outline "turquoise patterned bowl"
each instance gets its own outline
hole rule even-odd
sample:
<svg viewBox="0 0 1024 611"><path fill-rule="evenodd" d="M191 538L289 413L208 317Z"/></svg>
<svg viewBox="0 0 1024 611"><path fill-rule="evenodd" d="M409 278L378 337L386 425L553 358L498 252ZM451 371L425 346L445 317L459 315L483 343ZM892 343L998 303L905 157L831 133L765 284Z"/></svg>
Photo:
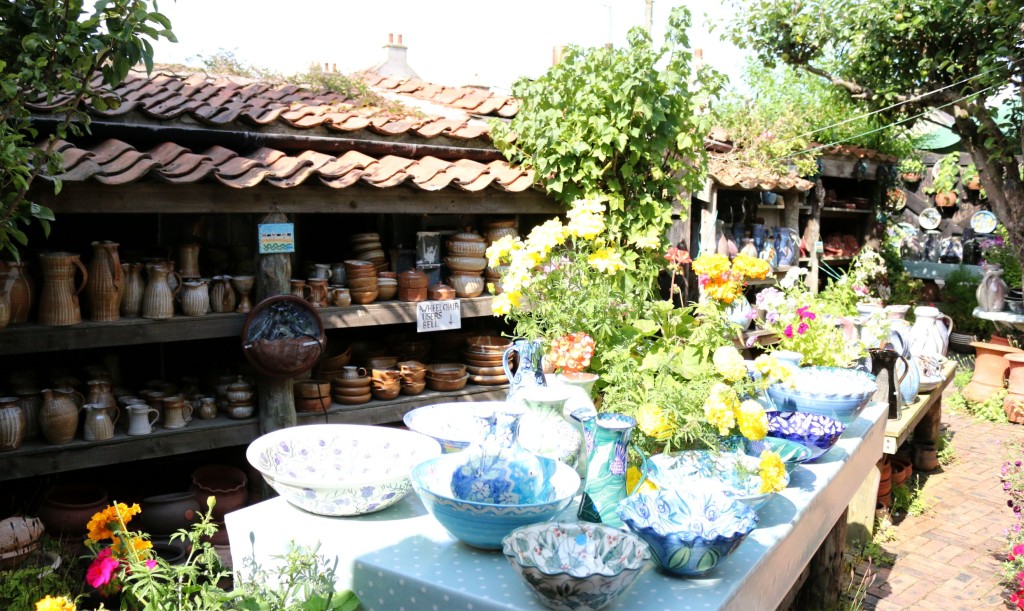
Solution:
<svg viewBox="0 0 1024 611"><path fill-rule="evenodd" d="M698 487L722 491L726 496L740 501L756 511L764 506L775 493L760 493L759 459L745 455L728 452L711 452L706 450L683 451L677 454L660 454L652 456L648 461L648 478L660 488L681 491L691 490ZM788 487L790 477L787 471L784 483Z"/></svg>
<svg viewBox="0 0 1024 611"><path fill-rule="evenodd" d="M796 371L787 383L777 383L767 388L767 394L771 404L780 412L804 412L826 416L847 424L855 420L877 389L875 376L859 370L833 367L803 367Z"/></svg>
<svg viewBox="0 0 1024 611"><path fill-rule="evenodd" d="M318 424L284 428L259 437L248 446L246 456L249 463L259 470L269 485L290 503L312 513L329 516L352 516L378 511L396 503L411 490L410 473L414 465L441 454L440 446L435 440L414 432L387 427L341 424Z"/></svg>
<svg viewBox="0 0 1024 611"><path fill-rule="evenodd" d="M573 501L580 484L580 478L571 466L549 459L542 459L557 464L550 482L554 491L550 501L526 504L496 504L458 499L452 489L452 474L465 463L465 457L459 454L445 454L426 461L413 468L411 476L413 488L426 508L451 535L470 546L485 549L502 549L502 538L518 527L552 520Z"/></svg>
<svg viewBox="0 0 1024 611"><path fill-rule="evenodd" d="M791 474L797 465L812 459L814 454L810 448L798 442L769 436L759 440L744 439L745 453L749 456L758 458L764 450L769 450L779 454L785 466L787 473Z"/></svg>
<svg viewBox="0 0 1024 611"><path fill-rule="evenodd" d="M647 544L636 535L606 525L582 522L555 522L522 527L513 531L502 540L502 550L513 567L543 604L552 609L565 610L597 610L609 605L629 588L639 575L650 555Z"/></svg>
<svg viewBox="0 0 1024 611"><path fill-rule="evenodd" d="M403 422L409 429L434 438L440 443L444 453L460 452L473 443L482 441L488 427L483 419L497 409L506 407L505 401L482 401L480 402L449 402L420 407L407 412L403 418Z"/></svg>
<svg viewBox="0 0 1024 611"><path fill-rule="evenodd" d="M698 576L708 572L736 549L742 541L756 526L758 521L756 512L748 506L717 491L706 488L684 491L662 490L634 494L623 500L618 507L618 515L626 525L648 543L657 564L666 573L683 576Z"/></svg>

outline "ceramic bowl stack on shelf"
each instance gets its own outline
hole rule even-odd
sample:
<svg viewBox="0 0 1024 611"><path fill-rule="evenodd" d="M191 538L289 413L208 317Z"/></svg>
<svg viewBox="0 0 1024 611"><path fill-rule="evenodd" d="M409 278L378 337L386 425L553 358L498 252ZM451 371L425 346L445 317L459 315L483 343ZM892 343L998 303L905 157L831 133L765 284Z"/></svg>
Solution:
<svg viewBox="0 0 1024 611"><path fill-rule="evenodd" d="M518 229L518 221L515 219L499 219L482 223L485 241L488 247L494 242L506 236L516 238L519 236ZM500 294L502 289L500 280L503 274L507 272L508 266L502 266L494 267L488 266L483 273L487 283L493 284L493 289L489 291L495 295Z"/></svg>
<svg viewBox="0 0 1024 611"><path fill-rule="evenodd" d="M373 262L366 260L353 260L345 261L346 276L352 303L362 305L371 303L377 299L379 292L377 270Z"/></svg>
<svg viewBox="0 0 1024 611"><path fill-rule="evenodd" d="M328 346L328 355L323 358L320 365L319 377L326 380L331 380L340 375L342 367L348 365L352 358L352 349L350 346L338 347L329 343Z"/></svg>
<svg viewBox="0 0 1024 611"><path fill-rule="evenodd" d="M377 273L378 296L378 300L383 301L394 299L398 291L398 283L396 272L381 271Z"/></svg>
<svg viewBox="0 0 1024 611"><path fill-rule="evenodd" d="M387 368L373 369L371 376L371 393L374 398L380 400L393 400L399 395L401 388L400 383L401 381L400 372L397 368L389 367Z"/></svg>
<svg viewBox="0 0 1024 611"><path fill-rule="evenodd" d="M351 242L352 248L355 258L373 263L377 271L387 271L387 262L386 257L380 237L379 233L361 233L352 235Z"/></svg>
<svg viewBox="0 0 1024 611"><path fill-rule="evenodd" d="M414 268L402 272L397 275L398 295L398 300L406 302L418 302L426 300L429 280L428 276L421 270Z"/></svg>
<svg viewBox="0 0 1024 611"><path fill-rule="evenodd" d="M453 391L463 389L468 381L469 376L466 371L466 366L460 363L435 363L427 366L425 378L427 387L436 391Z"/></svg>
<svg viewBox="0 0 1024 611"><path fill-rule="evenodd" d="M343 405L361 405L371 400L371 380L365 369L348 366L345 373L332 379L331 386L331 394L333 402Z"/></svg>
<svg viewBox="0 0 1024 611"><path fill-rule="evenodd" d="M465 364L471 383L482 385L493 385L509 383L505 373L502 362L504 352L512 344L505 338L494 336L476 336L467 338L463 351L462 359Z"/></svg>
<svg viewBox="0 0 1024 611"><path fill-rule="evenodd" d="M427 366L420 361L412 360L398 362L397 367L400 373L400 388L401 394L408 395L418 395L426 388L426 380Z"/></svg>
<svg viewBox="0 0 1024 611"><path fill-rule="evenodd" d="M485 253L487 246L485 238L467 229L466 231L457 233L446 241L446 249L448 256L443 260L450 273L447 278L447 282L455 289L456 296L460 298L470 298L479 296L483 293L485 282L483 276L483 271L487 265Z"/></svg>

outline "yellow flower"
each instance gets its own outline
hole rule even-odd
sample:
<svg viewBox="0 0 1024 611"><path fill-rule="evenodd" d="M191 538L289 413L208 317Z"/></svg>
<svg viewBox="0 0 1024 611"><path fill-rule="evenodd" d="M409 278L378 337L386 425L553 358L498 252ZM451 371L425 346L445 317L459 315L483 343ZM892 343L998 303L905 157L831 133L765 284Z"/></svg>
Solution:
<svg viewBox="0 0 1024 611"><path fill-rule="evenodd" d="M491 243L488 247L485 253L489 260L489 266L496 267L509 260L513 254L523 248L522 242L510 235L505 235Z"/></svg>
<svg viewBox="0 0 1024 611"><path fill-rule="evenodd" d="M112 543L113 555L121 557L128 557L130 548L136 555L152 548L152 543L148 540L138 537L128 537L128 546L124 546L124 540L115 536L112 539Z"/></svg>
<svg viewBox="0 0 1024 611"><path fill-rule="evenodd" d="M542 257L546 255L554 248L564 243L567 236L566 228L562 224L559 218L551 219L540 225L533 228L527 238L524 245L525 250L530 253L534 253Z"/></svg>
<svg viewBox="0 0 1024 611"><path fill-rule="evenodd" d="M493 297L492 302L492 312L496 315L506 315L519 306L521 301L521 294L517 291L508 292L507 291Z"/></svg>
<svg viewBox="0 0 1024 611"><path fill-rule="evenodd" d="M784 489L786 484L786 475L785 466L779 454L765 449L760 456L759 474L761 478L760 493L771 493L778 492Z"/></svg>
<svg viewBox="0 0 1024 611"><path fill-rule="evenodd" d="M730 270L730 264L727 256L719 254L703 254L693 261L692 267L695 274L700 275L706 275L713 278L718 277Z"/></svg>
<svg viewBox="0 0 1024 611"><path fill-rule="evenodd" d="M718 276L710 277L707 282L703 285L702 290L711 298L726 304L730 304L742 294L743 287L741 283L734 280L730 279L729 274Z"/></svg>
<svg viewBox="0 0 1024 611"><path fill-rule="evenodd" d="M732 266L732 270L742 278L759 279L765 279L770 272L770 265L765 261L756 257L752 257L748 255L740 254L733 261Z"/></svg>
<svg viewBox="0 0 1024 611"><path fill-rule="evenodd" d="M137 503L130 506L123 503L117 503L93 515L87 525L89 539L97 542L109 538L113 538L111 523L115 523L119 528L121 524L126 524L137 514L142 510Z"/></svg>
<svg viewBox="0 0 1024 611"><path fill-rule="evenodd" d="M74 602L63 596L52 597L48 595L36 602L35 607L36 611L76 611L76 606Z"/></svg>
<svg viewBox="0 0 1024 611"><path fill-rule="evenodd" d="M635 466L632 466L627 469L626 478L626 489L629 494L636 492L654 491L658 489L656 485L649 479L645 479L638 489L636 488L641 476L641 470Z"/></svg>
<svg viewBox="0 0 1024 611"><path fill-rule="evenodd" d="M588 257L588 263L599 271L610 275L626 268L622 258L621 253L609 248L603 248L596 251Z"/></svg>
<svg viewBox="0 0 1024 611"><path fill-rule="evenodd" d="M567 231L571 236L586 239L593 239L605 230L604 214L605 206L599 201L593 200L577 200L567 214L569 220Z"/></svg>
<svg viewBox="0 0 1024 611"><path fill-rule="evenodd" d="M632 242L638 249L651 250L661 247L661 241L658 235L645 234L634 239Z"/></svg>
<svg viewBox="0 0 1024 611"><path fill-rule="evenodd" d="M668 439L672 436L674 427L669 416L666 412L653 403L645 403L639 410L637 414L637 424L639 429L645 434L659 441L664 441Z"/></svg>
<svg viewBox="0 0 1024 611"><path fill-rule="evenodd" d="M723 346L715 350L713 357L713 363L716 371L732 383L740 380L747 376L747 370L742 356L736 348L732 346Z"/></svg>
<svg viewBox="0 0 1024 611"><path fill-rule="evenodd" d="M751 400L746 400L741 403L736 413L736 418L739 428L741 434L745 437L752 440L758 440L762 439L767 435L768 429L768 423L766 414L763 408L757 401Z"/></svg>
<svg viewBox="0 0 1024 611"><path fill-rule="evenodd" d="M734 390L729 386L723 383L719 383L714 385L704 403L704 412L709 423L717 428L721 436L729 435L732 428L736 424L735 413L739 405L739 400Z"/></svg>

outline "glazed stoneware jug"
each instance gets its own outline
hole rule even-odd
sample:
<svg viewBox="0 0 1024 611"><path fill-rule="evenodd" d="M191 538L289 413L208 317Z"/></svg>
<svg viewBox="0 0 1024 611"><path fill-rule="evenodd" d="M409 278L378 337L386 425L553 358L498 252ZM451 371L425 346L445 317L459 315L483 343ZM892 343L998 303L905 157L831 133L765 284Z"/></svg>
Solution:
<svg viewBox="0 0 1024 611"><path fill-rule="evenodd" d="M83 426L83 438L87 441L100 441L110 439L114 436L114 427L115 421L110 418L107 411L107 407L102 404L91 404L87 403L82 407L85 414Z"/></svg>
<svg viewBox="0 0 1024 611"><path fill-rule="evenodd" d="M547 386L543 370L543 345L539 340L517 339L503 352L502 363L504 372L509 381L509 388L506 400L511 401L521 389L536 386ZM515 372L511 372L510 357L514 354L518 355L518 366Z"/></svg>
<svg viewBox="0 0 1024 611"><path fill-rule="evenodd" d="M209 292L210 307L212 311L216 313L233 312L237 306L235 292L231 284L231 276L214 276L211 282Z"/></svg>
<svg viewBox="0 0 1024 611"><path fill-rule="evenodd" d="M89 273L81 262L78 254L66 252L43 253L40 258L43 275L43 286L40 298L38 320L40 324L50 326L67 326L81 323L81 310L78 296L88 282ZM74 279L76 268L82 272L82 282L76 289Z"/></svg>
<svg viewBox="0 0 1024 611"><path fill-rule="evenodd" d="M120 307L120 312L121 316L134 318L141 316L142 303L145 287L142 277L142 272L143 264L139 263L122 263L122 273L124 280L124 287Z"/></svg>
<svg viewBox="0 0 1024 611"><path fill-rule="evenodd" d="M593 408L585 407L573 411L571 417L582 426L586 449L586 476L581 504L577 516L584 521L597 522L619 527L623 524L616 511L620 501L626 497L627 450L633 429L638 422L632 417L614 413L597 413Z"/></svg>
<svg viewBox="0 0 1024 611"><path fill-rule="evenodd" d="M903 398L899 388L903 380L898 375L896 369L897 361L907 362L896 350L882 349L870 349L869 353L871 357L872 371L880 387L872 399L888 401L888 419L898 419L900 416Z"/></svg>
<svg viewBox="0 0 1024 611"><path fill-rule="evenodd" d="M139 404L132 404L125 407L129 418L128 425L127 434L134 436L151 434L153 428L160 416L160 412L152 408L148 404L143 403Z"/></svg>
<svg viewBox="0 0 1024 611"><path fill-rule="evenodd" d="M34 439L39 436L40 432L39 423L40 411L42 404L42 395L37 389L31 388L24 388L13 392L18 398L19 406L23 413L26 428L25 439Z"/></svg>
<svg viewBox="0 0 1024 611"><path fill-rule="evenodd" d="M163 427L167 429L176 429L185 427L191 421L191 417L193 409L191 405L185 402L183 398L177 395L163 398Z"/></svg>
<svg viewBox="0 0 1024 611"><path fill-rule="evenodd" d="M149 277L142 301L142 317L150 319L171 319L174 314L174 297L181 284L180 276L175 272L171 271L169 264L163 263L154 263L147 266L147 272ZM170 278L175 278L177 282L173 290L170 282Z"/></svg>
<svg viewBox="0 0 1024 611"><path fill-rule="evenodd" d="M120 412L109 381L98 379L94 379L87 382L88 390L85 400L85 404L101 405L106 408L108 417L112 422L116 422L119 418Z"/></svg>
<svg viewBox="0 0 1024 611"><path fill-rule="evenodd" d="M929 354L940 354L945 356L947 352L949 335L953 327L952 318L940 312L937 308L929 306L919 306L914 308L915 321L910 331L909 344L909 349L912 356L919 356Z"/></svg>
<svg viewBox="0 0 1024 611"><path fill-rule="evenodd" d="M193 317L202 316L208 313L211 309L210 300L210 296L207 282L203 280L185 280L177 296L181 306L182 315Z"/></svg>
<svg viewBox="0 0 1024 611"><path fill-rule="evenodd" d="M79 393L68 387L43 390L43 401L40 413L40 430L48 443L57 445L70 443L74 438L79 422L79 404L75 400L76 395L84 404L84 397Z"/></svg>
<svg viewBox="0 0 1024 611"><path fill-rule="evenodd" d="M179 274L182 279L195 279L200 277L199 260L200 244L196 243L183 244L179 247L178 254Z"/></svg>
<svg viewBox="0 0 1024 611"><path fill-rule="evenodd" d="M26 436L26 429L24 416L17 397L0 397L0 452L14 450L21 446Z"/></svg>
<svg viewBox="0 0 1024 611"><path fill-rule="evenodd" d="M92 241L93 256L89 268L89 278L86 294L90 309L91 321L112 321L120 319L120 306L124 290L124 278L118 252L118 244L110 241Z"/></svg>
<svg viewBox="0 0 1024 611"><path fill-rule="evenodd" d="M986 266L983 277L976 290L976 296L979 306L982 310L995 312L1002 311L1005 305L1005 299L1008 289L1008 284L1002 279L1003 271L999 266Z"/></svg>
<svg viewBox="0 0 1024 611"><path fill-rule="evenodd" d="M35 290L33 282L25 262L18 262L0 261L0 271L8 275L9 287L5 289L9 301L10 311L10 324L27 322L35 299Z"/></svg>

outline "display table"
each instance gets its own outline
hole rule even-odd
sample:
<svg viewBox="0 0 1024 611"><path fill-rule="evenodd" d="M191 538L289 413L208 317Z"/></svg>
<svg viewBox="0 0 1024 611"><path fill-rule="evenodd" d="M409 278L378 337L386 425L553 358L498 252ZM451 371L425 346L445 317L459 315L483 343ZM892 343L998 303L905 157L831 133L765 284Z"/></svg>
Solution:
<svg viewBox="0 0 1024 611"><path fill-rule="evenodd" d="M894 455L913 430L915 439L937 444L939 440L939 425L941 421L941 397L943 392L954 379L957 365L955 361L948 360L942 370L943 381L934 388L918 395L915 401L901 410L900 418L886 421L883 451L887 454Z"/></svg>
<svg viewBox="0 0 1024 611"><path fill-rule="evenodd" d="M413 492L396 505L378 513L352 518L330 518L303 512L278 497L226 515L233 564L243 580L247 577L244 560L251 556L264 568L280 563L275 557L285 554L290 543L319 547L320 553L332 561L337 557L337 586L354 589L365 609L506 609L543 608L501 553L476 550L456 541L426 511ZM857 420L851 423L836 446L814 463L795 468L789 487L774 497L759 513L760 523L732 555L702 579L667 578L650 564L632 587L611 609L747 609L774 608L784 599L881 456L887 408L882 402L869 405ZM565 519L575 519L573 507Z"/></svg>
<svg viewBox="0 0 1024 611"><path fill-rule="evenodd" d="M1007 311L986 311L977 306L972 313L973 317L994 322L997 328L1009 328L1018 331L1024 331L1024 315L1017 314Z"/></svg>

